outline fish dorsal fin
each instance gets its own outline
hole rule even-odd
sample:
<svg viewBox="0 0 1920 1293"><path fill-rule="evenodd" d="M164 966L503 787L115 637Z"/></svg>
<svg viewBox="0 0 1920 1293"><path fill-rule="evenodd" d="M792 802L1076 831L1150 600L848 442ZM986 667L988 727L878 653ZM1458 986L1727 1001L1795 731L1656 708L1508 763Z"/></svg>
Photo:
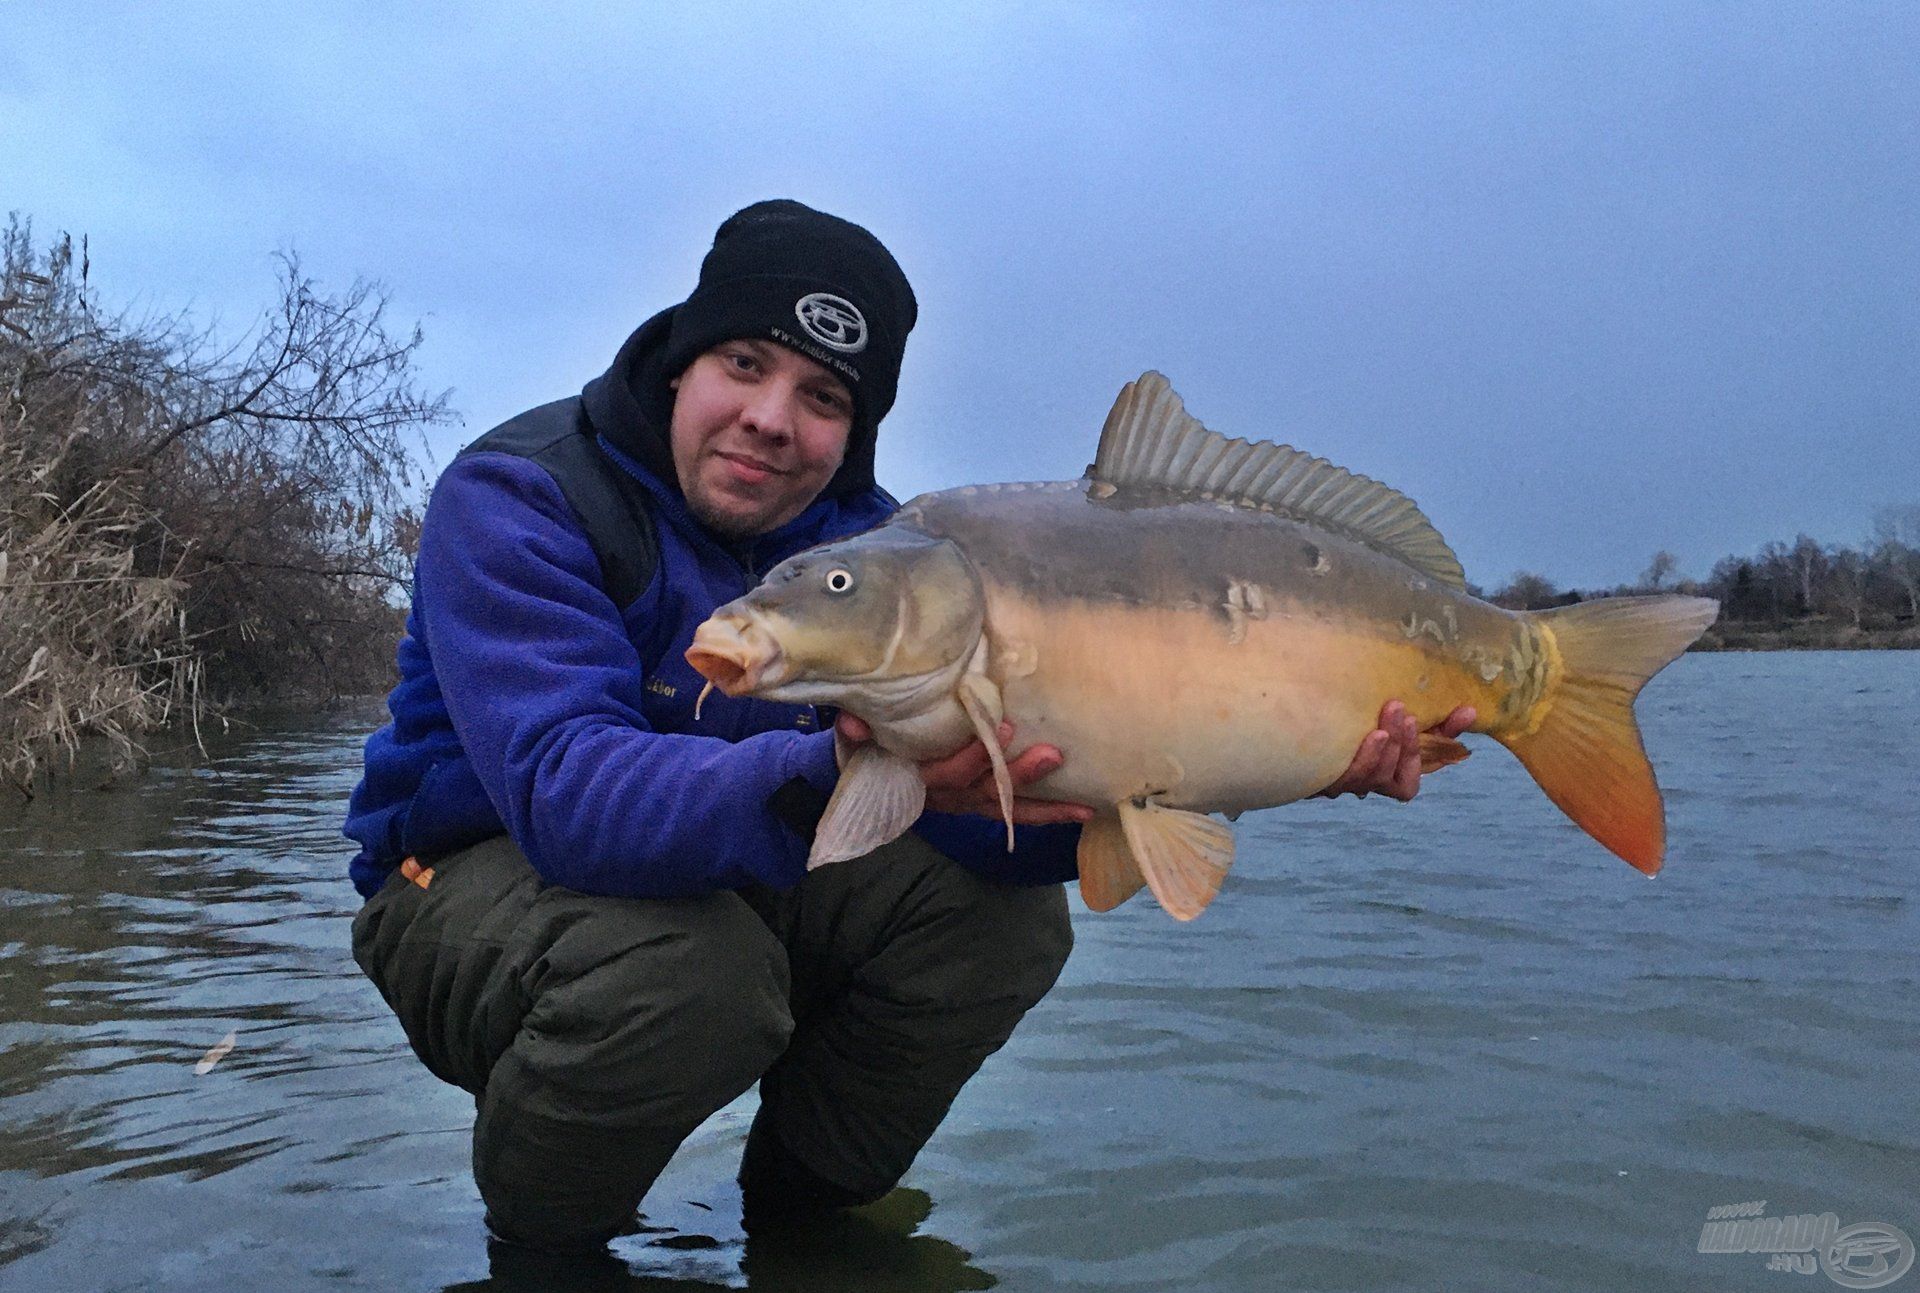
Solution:
<svg viewBox="0 0 1920 1293"><path fill-rule="evenodd" d="M1411 499L1383 484L1285 445L1220 436L1190 416L1164 376L1151 370L1123 388L1106 421L1090 476L1094 483L1128 491L1162 491L1186 498L1202 498L1270 511L1337 532L1402 561L1453 588L1465 588L1463 568L1444 539Z"/></svg>

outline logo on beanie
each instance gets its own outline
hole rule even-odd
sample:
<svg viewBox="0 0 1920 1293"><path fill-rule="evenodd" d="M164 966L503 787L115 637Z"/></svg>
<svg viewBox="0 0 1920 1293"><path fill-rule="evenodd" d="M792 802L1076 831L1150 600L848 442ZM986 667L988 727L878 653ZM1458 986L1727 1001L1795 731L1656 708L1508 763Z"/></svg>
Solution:
<svg viewBox="0 0 1920 1293"><path fill-rule="evenodd" d="M795 314L805 332L817 342L834 350L850 354L864 350L868 341L868 329L862 313L846 298L823 292L805 295L796 303Z"/></svg>

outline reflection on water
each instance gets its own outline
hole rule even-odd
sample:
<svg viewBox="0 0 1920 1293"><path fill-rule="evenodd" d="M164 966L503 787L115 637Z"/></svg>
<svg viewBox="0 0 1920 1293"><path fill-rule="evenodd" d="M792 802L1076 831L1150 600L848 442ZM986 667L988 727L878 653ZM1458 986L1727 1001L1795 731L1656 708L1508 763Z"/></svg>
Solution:
<svg viewBox="0 0 1920 1293"><path fill-rule="evenodd" d="M582 1293L660 1293L735 1287L734 1268L749 1288L767 1293L837 1290L841 1293L898 1293L902 1290L983 1290L995 1287L995 1278L969 1264L969 1254L947 1240L913 1232L931 1211L931 1199L922 1191L902 1187L875 1205L827 1219L800 1232L727 1243L706 1235L670 1232L646 1241L650 1246L676 1252L711 1252L726 1269L708 1280L697 1276L648 1274L637 1269L629 1248L599 1257L561 1260L490 1241L488 1275L485 1279L447 1286L446 1293L548 1293L557 1286Z"/></svg>
<svg viewBox="0 0 1920 1293"><path fill-rule="evenodd" d="M256 725L214 747L211 764L163 763L145 780L105 793L55 793L29 805L9 801L0 817L0 957L0 1286L21 1288L192 1287L273 1275L276 1288L414 1282L422 1287L636 1289L986 1289L995 1283L949 1240L916 1232L933 1207L926 1193L906 1188L804 1240L746 1241L731 1180L751 1105L730 1107L694 1136L648 1203L648 1224L605 1261L557 1270L550 1260L486 1244L466 1160L471 1101L422 1071L347 951L347 926L359 902L345 882L337 821L371 714ZM228 1033L235 1042L204 1074L195 1069Z"/></svg>
<svg viewBox="0 0 1920 1293"><path fill-rule="evenodd" d="M967 1092L900 1192L802 1241L746 1241L731 1180L752 1103L736 1103L694 1134L647 1201L647 1229L618 1243L607 1262L567 1273L486 1245L466 1160L471 1101L422 1071L345 949L353 897L336 825L369 716L287 720L232 734L198 768L178 760L121 789L0 804L0 1288L814 1289L855 1290L1475 1287L1481 1289L1772 1287L1761 1257L1695 1251L1707 1208L1749 1200L1920 1231L1920 971L1920 818L1910 717L1920 710L1920 654L1690 656L1655 683L1642 707L1670 800L1669 871L1647 883L1566 826L1505 753L1488 744L1413 805L1314 802L1243 818L1241 858L1219 903L1193 927L1176 926L1144 899L1103 917L1078 913L1079 946L1061 984ZM229 1031L236 1045L204 1076L194 1066Z"/></svg>

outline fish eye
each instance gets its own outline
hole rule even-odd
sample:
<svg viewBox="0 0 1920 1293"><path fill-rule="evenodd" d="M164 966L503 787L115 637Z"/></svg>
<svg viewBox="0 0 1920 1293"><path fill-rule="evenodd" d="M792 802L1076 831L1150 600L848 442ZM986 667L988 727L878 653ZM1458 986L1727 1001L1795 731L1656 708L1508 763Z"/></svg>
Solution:
<svg viewBox="0 0 1920 1293"><path fill-rule="evenodd" d="M824 582L827 593L835 595L846 595L854 589L855 581L852 572L843 567L835 567L826 574Z"/></svg>

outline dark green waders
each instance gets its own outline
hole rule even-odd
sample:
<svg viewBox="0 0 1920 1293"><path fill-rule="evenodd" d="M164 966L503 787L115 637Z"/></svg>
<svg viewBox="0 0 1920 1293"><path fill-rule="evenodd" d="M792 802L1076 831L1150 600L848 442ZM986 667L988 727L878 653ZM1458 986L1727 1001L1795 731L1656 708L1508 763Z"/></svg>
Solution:
<svg viewBox="0 0 1920 1293"><path fill-rule="evenodd" d="M597 1247L621 1231L681 1141L704 1119L760 1080L762 1101L748 1162L776 1163L768 1178L809 1182L835 1204L879 1198L901 1178L967 1081L1056 980L1072 944L1063 888L986 882L909 836L867 857L823 868L787 892L718 893L681 901L591 897L545 884L505 837L439 859L425 889L396 873L354 921L354 956L397 1014L416 1053L434 1074L476 1095L473 1171L496 1234L547 1249Z"/></svg>

